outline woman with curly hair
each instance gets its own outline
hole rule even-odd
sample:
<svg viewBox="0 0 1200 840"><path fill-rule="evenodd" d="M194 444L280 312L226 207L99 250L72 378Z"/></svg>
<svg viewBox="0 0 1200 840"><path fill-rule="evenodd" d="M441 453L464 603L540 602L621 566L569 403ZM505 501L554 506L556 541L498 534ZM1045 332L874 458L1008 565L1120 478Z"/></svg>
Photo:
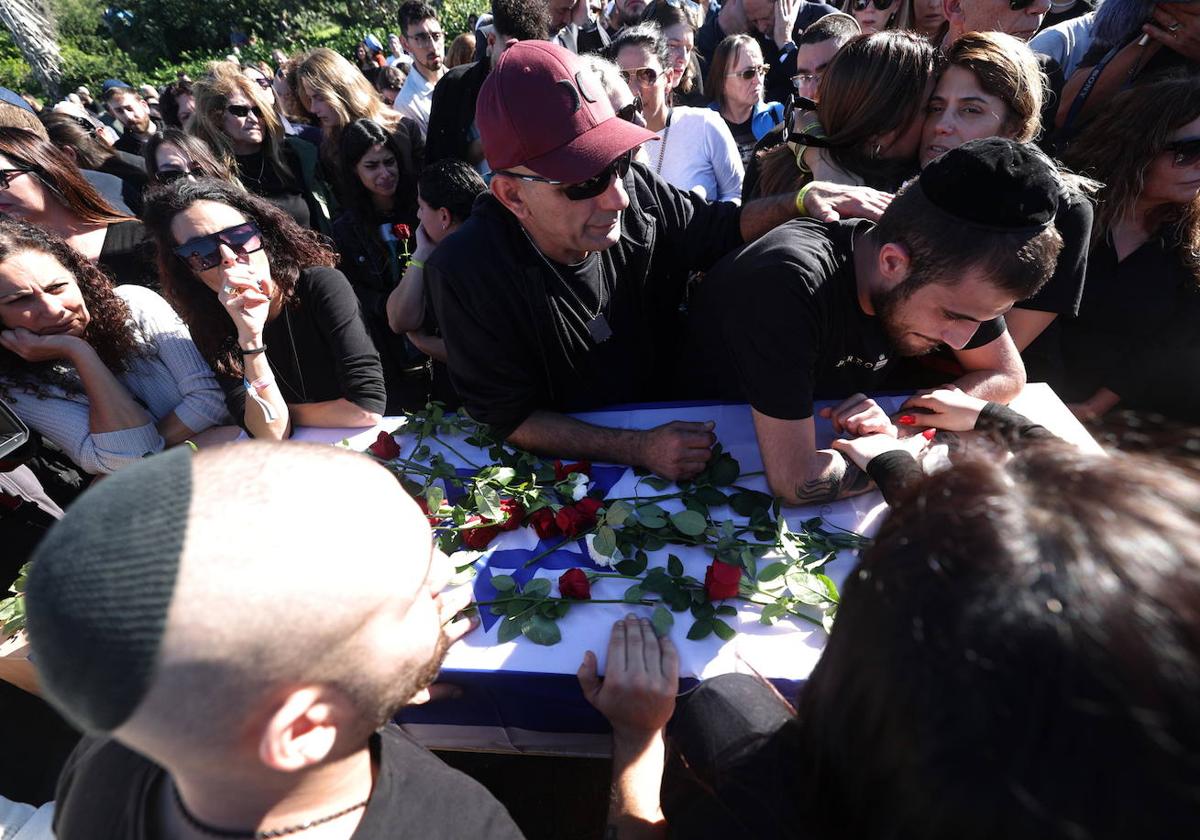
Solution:
<svg viewBox="0 0 1200 840"><path fill-rule="evenodd" d="M1057 388L1076 413L1085 419L1102 415L1116 406L1158 413L1193 422L1200 421L1200 378L1195 374L1200 363L1200 88L1194 76L1181 75L1141 84L1118 94L1088 122L1064 155L1065 161L1082 173L1105 182L1099 194L1086 282L1078 319L1063 324L1062 346L1065 370Z"/></svg>
<svg viewBox="0 0 1200 840"><path fill-rule="evenodd" d="M75 162L50 141L24 129L0 127L0 217L23 220L63 238L70 246L106 271L116 284L157 285L152 268L141 252L145 232L139 220L115 211L83 176Z"/></svg>
<svg viewBox="0 0 1200 840"><path fill-rule="evenodd" d="M194 84L196 110L186 130L206 143L247 190L268 200L290 215L301 225L327 234L331 232L330 201L319 172L317 149L306 141L287 135L275 111L273 96L245 75L239 66L231 62L218 62L211 65L208 74Z"/></svg>
<svg viewBox="0 0 1200 840"><path fill-rule="evenodd" d="M202 356L216 372L232 416L254 437L289 438L293 424L328 427L369 427L378 422L387 400L379 357L366 330L353 289L335 265L336 256L316 233L299 226L276 206L233 185L209 179L179 181L148 196L145 220L156 245L164 292L188 326Z"/></svg>
<svg viewBox="0 0 1200 840"><path fill-rule="evenodd" d="M0 221L0 393L26 423L61 448L80 468L89 473L110 473L135 460L181 442L228 420L222 395L213 376L173 309L153 291L135 286L114 287L102 271L59 238L25 222Z"/></svg>
<svg viewBox="0 0 1200 840"><path fill-rule="evenodd" d="M424 143L420 129L413 120L384 105L376 90L354 66L335 52L325 48L316 48L300 59L296 74L296 90L302 105L319 121L322 131L321 157L329 174L343 172L340 154L341 133L351 124L360 119L370 119L394 137L394 143L408 152L418 163L418 171L424 160ZM341 198L352 184L342 182L340 177L335 185Z"/></svg>

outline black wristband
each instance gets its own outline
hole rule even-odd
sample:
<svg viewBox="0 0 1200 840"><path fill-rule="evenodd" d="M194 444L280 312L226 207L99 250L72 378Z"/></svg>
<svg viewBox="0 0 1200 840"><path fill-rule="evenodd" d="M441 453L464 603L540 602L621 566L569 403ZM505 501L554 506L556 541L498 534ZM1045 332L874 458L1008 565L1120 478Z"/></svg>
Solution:
<svg viewBox="0 0 1200 840"><path fill-rule="evenodd" d="M910 452L898 449L881 453L873 458L866 466L866 472L874 481L888 503L892 504L896 498L921 481L923 474L920 466Z"/></svg>
<svg viewBox="0 0 1200 840"><path fill-rule="evenodd" d="M248 350L239 347L240 352L243 357L262 353L266 351L267 348L265 342L261 347Z"/></svg>

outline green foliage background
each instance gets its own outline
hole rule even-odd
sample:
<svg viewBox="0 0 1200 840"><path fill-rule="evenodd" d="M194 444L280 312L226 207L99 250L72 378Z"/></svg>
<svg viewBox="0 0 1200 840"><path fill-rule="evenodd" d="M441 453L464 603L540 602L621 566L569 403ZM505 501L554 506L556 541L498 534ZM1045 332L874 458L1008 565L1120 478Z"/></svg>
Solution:
<svg viewBox="0 0 1200 840"><path fill-rule="evenodd" d="M206 64L230 53L230 28L255 36L255 45L241 49L243 60L269 60L272 49L279 48L290 55L320 45L350 56L356 43L369 31L385 42L387 33L398 31L398 9L404 0L304 0L300 9L290 0L49 0L56 17L60 50L64 60L64 92L86 84L95 92L106 78L117 77L131 84L166 85L182 70L194 78L202 74ZM6 30L0 28L0 86L44 95ZM468 15L488 10L489 0L433 0L443 26L450 37L466 30ZM133 14L133 25L112 30L101 15L110 4Z"/></svg>

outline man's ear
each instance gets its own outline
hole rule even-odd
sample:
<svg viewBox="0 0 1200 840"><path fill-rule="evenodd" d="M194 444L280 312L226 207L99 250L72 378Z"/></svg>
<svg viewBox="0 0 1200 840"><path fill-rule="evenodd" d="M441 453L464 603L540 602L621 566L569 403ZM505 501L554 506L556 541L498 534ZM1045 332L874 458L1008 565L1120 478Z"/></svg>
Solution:
<svg viewBox="0 0 1200 840"><path fill-rule="evenodd" d="M515 178L500 176L493 176L490 186L491 192L518 220L525 220L529 215L529 207L524 198L524 192L522 188L522 182Z"/></svg>
<svg viewBox="0 0 1200 840"><path fill-rule="evenodd" d="M904 245L894 242L888 242L881 247L878 256L878 267L879 273L888 289L893 288L908 278L911 271L911 260L910 253Z"/></svg>
<svg viewBox="0 0 1200 840"><path fill-rule="evenodd" d="M442 231L447 231L453 222L453 218L447 208L438 208L436 212Z"/></svg>
<svg viewBox="0 0 1200 840"><path fill-rule="evenodd" d="M320 763L330 756L337 741L340 727L352 712L345 701L331 696L327 690L316 686L306 686L290 692L270 715L259 737L258 750L260 760L270 769L282 772L296 772Z"/></svg>
<svg viewBox="0 0 1200 840"><path fill-rule="evenodd" d="M943 12L947 20L961 20L962 14L962 0L942 0Z"/></svg>

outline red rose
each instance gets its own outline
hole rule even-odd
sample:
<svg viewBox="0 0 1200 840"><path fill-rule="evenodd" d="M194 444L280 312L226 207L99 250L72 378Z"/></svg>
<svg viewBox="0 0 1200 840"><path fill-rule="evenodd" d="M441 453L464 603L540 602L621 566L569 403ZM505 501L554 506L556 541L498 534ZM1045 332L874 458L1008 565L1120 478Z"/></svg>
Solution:
<svg viewBox="0 0 1200 840"><path fill-rule="evenodd" d="M572 568L563 573L560 577L558 583L561 597L579 600L590 600L590 582L584 572L578 568Z"/></svg>
<svg viewBox="0 0 1200 840"><path fill-rule="evenodd" d="M389 461L399 457L401 450L391 433L384 431L380 431L376 439L368 448L371 453L382 460Z"/></svg>
<svg viewBox="0 0 1200 840"><path fill-rule="evenodd" d="M598 510L603 506L600 501L590 497L586 497L574 505L562 508L555 516L556 524L563 535L569 538L590 530L596 525Z"/></svg>
<svg viewBox="0 0 1200 840"><path fill-rule="evenodd" d="M440 524L445 517L437 514L430 514L427 502L424 497L415 497L414 501L425 516L431 526L436 526Z"/></svg>
<svg viewBox="0 0 1200 840"><path fill-rule="evenodd" d="M731 565L720 561L714 560L712 564L707 568L705 576L705 589L708 599L712 601L735 597L738 595L741 570L740 566Z"/></svg>
<svg viewBox="0 0 1200 840"><path fill-rule="evenodd" d="M392 232L398 241L408 241L411 237L411 229L405 224L401 224L397 223L392 225Z"/></svg>
<svg viewBox="0 0 1200 840"><path fill-rule="evenodd" d="M485 520L477 516L473 516L467 519L465 525L475 527L467 527L459 531L463 545L470 549L481 550L487 547L490 543L500 532L500 527L496 525L482 525Z"/></svg>
<svg viewBox="0 0 1200 840"><path fill-rule="evenodd" d="M537 510L530 515L526 521L528 525L534 529L539 538L545 539L557 535L559 531L556 521L554 512L551 508L545 507Z"/></svg>
<svg viewBox="0 0 1200 840"><path fill-rule="evenodd" d="M573 506L579 510L586 516L590 517L594 522L599 509L604 505L601 501L595 498L586 496Z"/></svg>
<svg viewBox="0 0 1200 840"><path fill-rule="evenodd" d="M501 500L500 505L502 512L506 514L506 518L498 525L502 531L511 531L519 527L525 516L525 511L520 502L514 499L507 498Z"/></svg>
<svg viewBox="0 0 1200 840"><path fill-rule="evenodd" d="M576 463L565 464L560 460L556 460L554 465L555 473L555 481L560 482L568 478L571 473L579 473L591 478L591 465L590 461L583 461Z"/></svg>

